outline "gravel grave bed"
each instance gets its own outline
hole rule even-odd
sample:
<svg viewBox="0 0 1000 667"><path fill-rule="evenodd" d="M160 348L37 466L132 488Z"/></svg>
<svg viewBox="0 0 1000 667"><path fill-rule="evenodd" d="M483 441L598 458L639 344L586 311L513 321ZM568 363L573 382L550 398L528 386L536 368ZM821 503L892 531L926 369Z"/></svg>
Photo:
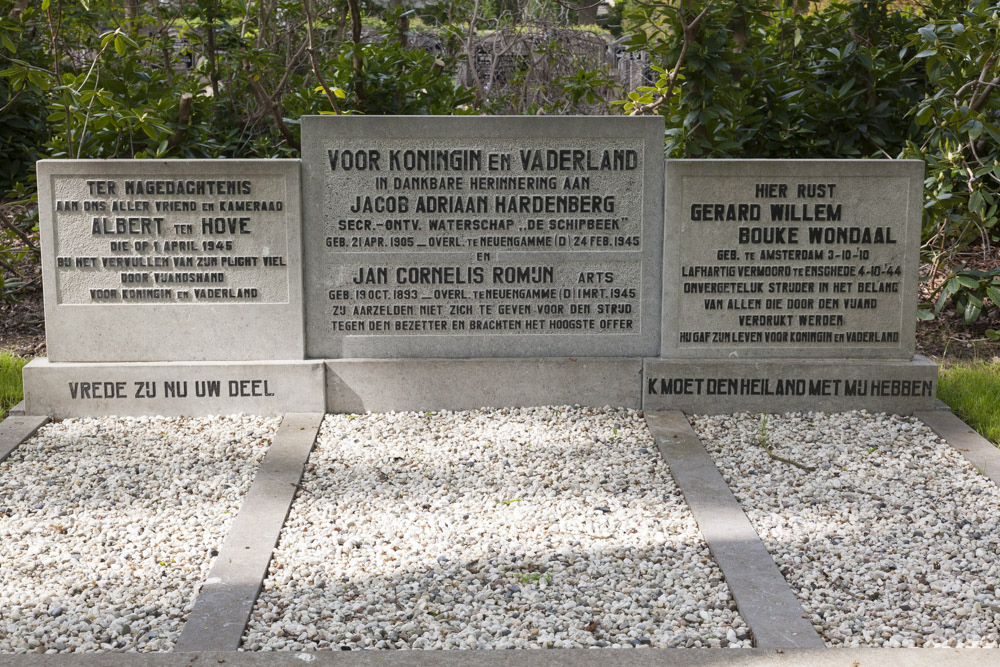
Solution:
<svg viewBox="0 0 1000 667"><path fill-rule="evenodd" d="M841 414L801 413L763 416L748 414L691 417L693 425L820 634L830 646L933 647L999 647L1000 635L1000 490L961 455L915 418L855 411ZM771 458L761 437L773 454L811 469Z"/></svg>
<svg viewBox="0 0 1000 667"><path fill-rule="evenodd" d="M327 416L243 641L243 650L297 650L592 647L750 646L749 636L721 574L656 449L640 413L625 409L546 408Z"/></svg>
<svg viewBox="0 0 1000 667"><path fill-rule="evenodd" d="M173 647L199 588L253 478L280 420L241 416L194 419L153 417L72 419L47 425L0 464L0 652L35 653L121 651L168 651Z"/></svg>

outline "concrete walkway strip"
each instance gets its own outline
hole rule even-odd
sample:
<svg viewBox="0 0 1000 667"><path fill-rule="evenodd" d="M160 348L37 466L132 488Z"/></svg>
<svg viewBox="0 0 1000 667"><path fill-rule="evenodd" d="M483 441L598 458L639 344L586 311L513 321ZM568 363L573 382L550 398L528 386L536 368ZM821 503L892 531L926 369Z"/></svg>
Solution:
<svg viewBox="0 0 1000 667"><path fill-rule="evenodd" d="M16 447L36 433L38 429L50 420L45 416L20 416L10 415L0 423L0 461L5 460Z"/></svg>
<svg viewBox="0 0 1000 667"><path fill-rule="evenodd" d="M175 652L216 651L237 651L263 582L273 551L290 508L324 416L320 413L286 414L259 468L237 516L198 596L189 618L174 649Z"/></svg>
<svg viewBox="0 0 1000 667"><path fill-rule="evenodd" d="M758 648L823 648L825 643L805 616L804 611L757 534L710 456L681 411L646 412L645 418L660 451L684 497L717 563L722 570L738 608L751 631Z"/></svg>
<svg viewBox="0 0 1000 667"><path fill-rule="evenodd" d="M428 651L272 652L246 653L242 652L168 653L115 653L68 655L37 655L3 656L4 667L297 667L305 665L312 667L851 667L975 667L1000 663L1000 649L875 649L853 648L821 649L685 649L641 649L637 650L599 649L504 650L498 651Z"/></svg>
<svg viewBox="0 0 1000 667"><path fill-rule="evenodd" d="M950 411L934 410L913 413L919 419L966 457L976 469L980 471L1000 487L1000 449L984 438Z"/></svg>

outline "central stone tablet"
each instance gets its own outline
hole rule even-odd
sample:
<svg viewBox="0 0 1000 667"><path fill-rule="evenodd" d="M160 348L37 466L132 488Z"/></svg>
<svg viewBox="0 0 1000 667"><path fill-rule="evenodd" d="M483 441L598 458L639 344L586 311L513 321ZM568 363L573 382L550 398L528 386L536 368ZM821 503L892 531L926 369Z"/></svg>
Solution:
<svg viewBox="0 0 1000 667"><path fill-rule="evenodd" d="M641 356L659 353L660 286L662 247L663 120L658 118L313 117L303 117L305 279L307 356L334 358L391 357L454 357Z"/></svg>

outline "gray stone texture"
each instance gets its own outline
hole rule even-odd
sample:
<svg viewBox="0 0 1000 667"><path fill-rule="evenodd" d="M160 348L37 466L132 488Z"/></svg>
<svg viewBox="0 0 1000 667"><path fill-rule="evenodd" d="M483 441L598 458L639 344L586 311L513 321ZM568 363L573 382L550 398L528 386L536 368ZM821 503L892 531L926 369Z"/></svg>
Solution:
<svg viewBox="0 0 1000 667"><path fill-rule="evenodd" d="M54 362L255 360L303 358L299 160L43 160L38 163L39 207L48 356Z"/></svg>
<svg viewBox="0 0 1000 667"><path fill-rule="evenodd" d="M585 356L640 356L659 351L660 283L662 248L662 118L432 117L307 117L303 118L303 180L305 213L306 343L307 356L331 358L425 358Z"/></svg>
<svg viewBox="0 0 1000 667"><path fill-rule="evenodd" d="M23 371L26 410L31 414L47 415L53 418L114 415L123 416L159 415L170 416L193 416L242 413L266 415L290 412L323 412L325 403L323 364L318 361L203 362L165 363L148 362L125 364L79 363L53 363L39 357L26 365Z"/></svg>
<svg viewBox="0 0 1000 667"><path fill-rule="evenodd" d="M923 162L912 160L670 160L666 161L664 301L661 356L667 358L835 358L911 359L914 345L922 203Z"/></svg>
<svg viewBox="0 0 1000 667"><path fill-rule="evenodd" d="M518 407L544 405L616 406L636 409L640 407L641 360L625 358L551 358L511 359L463 359L327 360L327 409L331 412L346 413L377 412L395 410L460 410L487 407Z"/></svg>
<svg viewBox="0 0 1000 667"><path fill-rule="evenodd" d="M46 416L36 416L10 415L0 423L0 461L5 460L16 447L29 438L50 419Z"/></svg>
<svg viewBox="0 0 1000 667"><path fill-rule="evenodd" d="M229 532L198 595L195 604L174 648L175 652L237 650L266 575L273 550L277 542L323 419L323 413L286 414L258 470Z"/></svg>
<svg viewBox="0 0 1000 667"><path fill-rule="evenodd" d="M728 486L683 413L677 411L653 412L646 410L644 415L659 450L702 532L716 562L722 571L741 615L751 629L756 648L823 648L825 644L812 625Z"/></svg>
<svg viewBox="0 0 1000 667"><path fill-rule="evenodd" d="M680 360L646 359L644 369L643 406L644 410L677 410L699 414L722 414L745 411L756 412L820 411L833 412L862 409L874 412L909 414L919 410L931 410L935 407L937 367L926 358L918 355L911 361L789 360L756 360L736 359Z"/></svg>

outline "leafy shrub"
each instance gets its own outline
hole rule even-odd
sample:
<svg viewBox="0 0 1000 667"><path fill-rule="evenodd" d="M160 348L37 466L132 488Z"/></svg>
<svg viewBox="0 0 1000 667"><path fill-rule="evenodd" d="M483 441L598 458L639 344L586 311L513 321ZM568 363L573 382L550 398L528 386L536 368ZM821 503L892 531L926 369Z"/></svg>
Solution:
<svg viewBox="0 0 1000 667"><path fill-rule="evenodd" d="M659 76L654 85L640 87L619 103L627 114L658 113L666 118L666 156L671 157L835 158L918 158L927 164L922 234L924 258L935 267L953 263L954 253L970 245L1000 243L1000 195L996 195L1000 181L1000 61L1000 5L987 1L934 0L919 7L878 2L835 2L808 13L788 2L712 2L702 0L671 6L632 2L625 17L640 29L629 40L630 48L651 52ZM919 314L932 319L950 299L968 323L998 304L992 280L960 268L946 278L933 306L926 304Z"/></svg>

